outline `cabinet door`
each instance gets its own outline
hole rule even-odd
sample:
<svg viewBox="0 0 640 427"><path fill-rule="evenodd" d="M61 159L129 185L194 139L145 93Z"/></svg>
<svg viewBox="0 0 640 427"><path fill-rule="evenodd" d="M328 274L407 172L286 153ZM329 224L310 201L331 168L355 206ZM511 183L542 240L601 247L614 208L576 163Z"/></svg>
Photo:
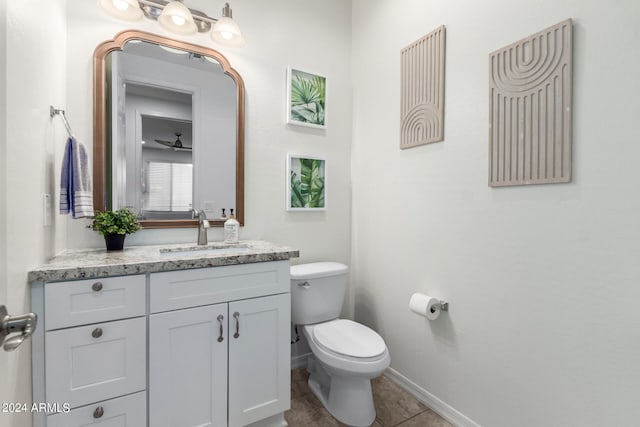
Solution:
<svg viewBox="0 0 640 427"><path fill-rule="evenodd" d="M149 425L155 427L177 427L208 426L223 427L227 425L227 347L228 343L227 322L227 303L151 315L149 322ZM219 341L222 324L222 340Z"/></svg>
<svg viewBox="0 0 640 427"><path fill-rule="evenodd" d="M290 293L233 302L229 303L229 325L230 331L229 354L229 427L243 426L288 410L290 406Z"/></svg>

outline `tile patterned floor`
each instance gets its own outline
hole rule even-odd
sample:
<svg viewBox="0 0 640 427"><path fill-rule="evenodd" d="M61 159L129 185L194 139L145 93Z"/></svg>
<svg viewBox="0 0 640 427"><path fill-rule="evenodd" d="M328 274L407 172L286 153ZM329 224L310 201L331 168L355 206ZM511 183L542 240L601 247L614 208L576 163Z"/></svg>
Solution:
<svg viewBox="0 0 640 427"><path fill-rule="evenodd" d="M394 383L385 377L382 376L373 380L373 388L374 400L377 416L372 427L453 427L452 425L418 401L412 396ZM345 425L333 418L307 386L308 374L304 368L292 370L291 409L285 413L285 417L290 427L344 427Z"/></svg>

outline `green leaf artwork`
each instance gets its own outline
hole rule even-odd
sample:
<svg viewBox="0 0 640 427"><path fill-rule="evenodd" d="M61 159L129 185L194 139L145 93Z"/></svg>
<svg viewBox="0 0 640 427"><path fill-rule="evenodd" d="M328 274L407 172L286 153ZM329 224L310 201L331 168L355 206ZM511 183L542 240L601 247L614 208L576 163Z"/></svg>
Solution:
<svg viewBox="0 0 640 427"><path fill-rule="evenodd" d="M293 122L307 123L321 126L325 126L326 78L292 69L291 72L290 115Z"/></svg>
<svg viewBox="0 0 640 427"><path fill-rule="evenodd" d="M301 158L292 157L291 161L290 180L291 208L325 208L325 160Z"/></svg>

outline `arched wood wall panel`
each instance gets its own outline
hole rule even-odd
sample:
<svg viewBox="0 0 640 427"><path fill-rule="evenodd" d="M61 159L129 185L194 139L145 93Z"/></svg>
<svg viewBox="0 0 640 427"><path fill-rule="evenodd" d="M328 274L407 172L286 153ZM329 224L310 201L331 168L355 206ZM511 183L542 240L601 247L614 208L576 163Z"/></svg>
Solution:
<svg viewBox="0 0 640 427"><path fill-rule="evenodd" d="M442 26L403 49L401 53L401 131L400 148L404 149L434 142L442 141L444 137L444 89L445 55L445 27Z"/></svg>
<svg viewBox="0 0 640 427"><path fill-rule="evenodd" d="M569 182L571 178L572 106L572 21L569 19L494 52L490 54L489 139L489 186L501 186Z"/></svg>

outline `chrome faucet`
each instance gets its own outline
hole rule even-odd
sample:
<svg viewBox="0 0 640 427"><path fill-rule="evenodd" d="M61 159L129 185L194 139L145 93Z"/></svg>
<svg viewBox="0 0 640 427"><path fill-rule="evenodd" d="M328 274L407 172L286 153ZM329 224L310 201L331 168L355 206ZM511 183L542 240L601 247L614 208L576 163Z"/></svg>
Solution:
<svg viewBox="0 0 640 427"><path fill-rule="evenodd" d="M207 236L207 230L210 226L203 209L200 210L192 209L192 213L193 217L198 219L199 223L198 230L198 236L197 245L208 245Z"/></svg>

